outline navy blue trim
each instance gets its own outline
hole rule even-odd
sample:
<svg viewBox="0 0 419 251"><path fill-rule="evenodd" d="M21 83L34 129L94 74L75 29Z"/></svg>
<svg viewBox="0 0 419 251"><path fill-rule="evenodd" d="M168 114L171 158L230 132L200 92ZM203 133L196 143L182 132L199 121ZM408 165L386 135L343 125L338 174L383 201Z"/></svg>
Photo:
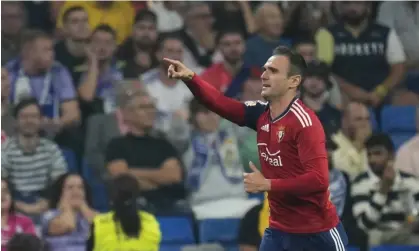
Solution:
<svg viewBox="0 0 419 251"><path fill-rule="evenodd" d="M270 114L269 112L269 119L271 123L274 123L282 118L288 113L291 108L292 104L299 98L298 94L297 96L295 96L287 107L280 115L273 119ZM270 107L269 102L267 106L268 107Z"/></svg>

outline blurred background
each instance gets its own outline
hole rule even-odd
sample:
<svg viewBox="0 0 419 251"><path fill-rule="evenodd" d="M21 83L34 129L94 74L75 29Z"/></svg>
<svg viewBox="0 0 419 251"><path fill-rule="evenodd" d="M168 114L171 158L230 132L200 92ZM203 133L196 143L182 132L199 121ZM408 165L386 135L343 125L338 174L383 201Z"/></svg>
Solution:
<svg viewBox="0 0 419 251"><path fill-rule="evenodd" d="M278 45L291 47L306 59L308 67L299 98L319 116L327 136L331 198L346 228L351 250L419 250L419 6L418 2L356 1L301 2L297 1L262 2L242 1L1 1L1 8L1 145L1 187L2 251L20 250L8 242L21 233L36 235L48 250L99 250L101 237L118 235L112 224L96 220L108 212L120 212L119 204L133 206L159 223L151 225L142 219L141 230L155 234L151 247L141 243L135 248L166 251L189 250L224 250L257 251L269 217L269 206L263 194L249 195L244 192L242 174L249 170L248 162L259 163L255 132L224 120L201 105L182 82L167 78L167 66L161 60L165 57L180 60L227 96L244 101L261 99L261 68ZM124 173L136 178L139 194L129 193L129 200L120 200L128 182L113 182ZM35 243L17 238L17 243Z"/></svg>

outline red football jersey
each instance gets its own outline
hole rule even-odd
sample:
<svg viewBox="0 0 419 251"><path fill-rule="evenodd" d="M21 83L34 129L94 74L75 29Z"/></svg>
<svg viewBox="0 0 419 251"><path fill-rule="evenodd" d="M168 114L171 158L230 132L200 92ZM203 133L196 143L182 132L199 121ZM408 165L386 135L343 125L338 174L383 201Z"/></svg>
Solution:
<svg viewBox="0 0 419 251"><path fill-rule="evenodd" d="M265 178L280 182L288 181L292 183L294 179L301 183L298 190L274 189L273 184L268 195L270 210L270 227L291 233L315 233L325 231L334 227L340 222L335 207L330 200L327 156L325 145L325 137L323 127L314 112L306 107L299 99L295 98L283 113L275 119L271 119L268 104L258 101L251 101L245 102L246 112L244 124L257 131L257 142L262 172ZM310 185L310 189L304 190Z"/></svg>

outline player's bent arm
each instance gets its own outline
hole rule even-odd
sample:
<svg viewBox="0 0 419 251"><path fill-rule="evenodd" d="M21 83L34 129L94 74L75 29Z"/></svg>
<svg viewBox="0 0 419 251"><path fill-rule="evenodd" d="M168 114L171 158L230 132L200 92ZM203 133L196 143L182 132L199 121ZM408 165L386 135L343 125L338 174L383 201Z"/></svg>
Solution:
<svg viewBox="0 0 419 251"><path fill-rule="evenodd" d="M326 158L318 158L309 161L303 165L309 170L304 174L293 178L281 179L271 179L271 191L280 191L281 193L285 193L295 195L304 195L327 190L329 186L328 179L328 163Z"/></svg>
<svg viewBox="0 0 419 251"><path fill-rule="evenodd" d="M379 222L382 214L382 210L387 200L387 195L383 194L379 192L375 192L371 195L367 185L363 181L357 182L357 179L356 179L352 188L352 194L351 194L353 202L353 214L356 220L359 227L364 230L368 230L374 228Z"/></svg>
<svg viewBox="0 0 419 251"><path fill-rule="evenodd" d="M195 74L190 81L185 82L188 87L194 95L196 97L209 109L224 118L230 121L239 125L244 125L245 121L246 110L244 104L238 101L231 98L226 97L218 90L212 85L208 83L196 74Z"/></svg>

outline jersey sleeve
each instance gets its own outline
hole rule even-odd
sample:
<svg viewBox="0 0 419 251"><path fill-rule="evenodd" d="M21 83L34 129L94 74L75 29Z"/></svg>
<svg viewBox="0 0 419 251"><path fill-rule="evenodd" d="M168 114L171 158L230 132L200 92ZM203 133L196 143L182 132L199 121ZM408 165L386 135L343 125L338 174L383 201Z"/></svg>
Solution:
<svg viewBox="0 0 419 251"><path fill-rule="evenodd" d="M257 122L259 118L266 109L267 105L267 104L261 101L246 101L245 103L244 101L245 111L245 115L244 126L246 126L256 131L257 129Z"/></svg>
<svg viewBox="0 0 419 251"><path fill-rule="evenodd" d="M325 135L324 130L320 122L316 116L311 115L306 117L309 122L307 123L303 123L303 125L296 133L296 137L298 152L300 160L303 165L310 161L314 159L321 158L327 158L327 155L325 143Z"/></svg>

